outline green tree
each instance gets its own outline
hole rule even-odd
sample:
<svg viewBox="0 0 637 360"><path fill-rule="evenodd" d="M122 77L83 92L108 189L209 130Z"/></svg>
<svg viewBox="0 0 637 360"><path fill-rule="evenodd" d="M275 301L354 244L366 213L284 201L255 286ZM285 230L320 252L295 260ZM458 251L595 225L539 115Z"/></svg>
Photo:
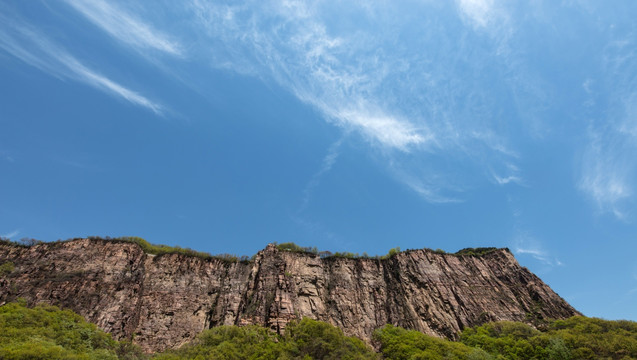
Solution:
<svg viewBox="0 0 637 360"><path fill-rule="evenodd" d="M291 322L286 328L284 339L286 344L286 349L290 357L301 359L308 357L312 359L375 359L376 355L371 348L366 345L359 339L352 337L348 337L343 334L342 330L327 323L314 320L308 318L304 318L299 322Z"/></svg>
<svg viewBox="0 0 637 360"><path fill-rule="evenodd" d="M100 330L93 324L88 323L79 315L69 310L61 310L57 307L45 305L39 305L29 309L24 301L0 305L0 359L118 359L119 344L108 334ZM138 356L130 357L126 359L137 359L144 358ZM121 355L128 355L127 351Z"/></svg>

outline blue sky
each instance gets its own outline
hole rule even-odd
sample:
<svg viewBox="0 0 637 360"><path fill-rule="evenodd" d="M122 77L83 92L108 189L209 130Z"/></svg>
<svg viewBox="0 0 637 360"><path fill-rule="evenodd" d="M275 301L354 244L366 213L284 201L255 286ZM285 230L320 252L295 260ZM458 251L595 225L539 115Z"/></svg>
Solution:
<svg viewBox="0 0 637 360"><path fill-rule="evenodd" d="M28 237L49 241L83 236L141 236L150 241L216 253L253 254L270 242L292 242L327 250L384 254L391 248L439 248L450 251L479 246L509 247L519 260L586 316L637 320L637 31L635 2L555 1L514 2L491 0L375 2L310 1L183 1L123 2L99 0L64 0L56 1L2 1L0 11L0 235L16 239Z"/></svg>

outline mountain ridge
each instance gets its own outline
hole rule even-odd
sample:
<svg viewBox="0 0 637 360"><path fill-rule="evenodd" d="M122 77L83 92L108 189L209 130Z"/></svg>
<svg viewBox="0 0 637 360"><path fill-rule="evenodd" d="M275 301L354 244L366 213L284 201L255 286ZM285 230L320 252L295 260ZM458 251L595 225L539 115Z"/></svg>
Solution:
<svg viewBox="0 0 637 360"><path fill-rule="evenodd" d="M441 337L454 338L463 328L495 320L508 320L532 322L550 318L564 318L580 314L527 269L520 266L508 249L495 249L481 255L447 254L428 249L398 252L387 258L322 257L316 254L282 250L272 243L256 254L253 260L235 261L215 257L207 258L178 253L148 254L138 243L85 238L63 242L38 244L26 247L0 243L0 264L10 262L16 267L8 274L0 277L0 304L22 297L31 303L45 302L72 309L119 339L132 339L147 351L157 351L180 346L195 337L202 330L219 325L262 325L282 333L288 321L307 317L328 322L341 328L346 334L369 340L374 329L389 323Z"/></svg>

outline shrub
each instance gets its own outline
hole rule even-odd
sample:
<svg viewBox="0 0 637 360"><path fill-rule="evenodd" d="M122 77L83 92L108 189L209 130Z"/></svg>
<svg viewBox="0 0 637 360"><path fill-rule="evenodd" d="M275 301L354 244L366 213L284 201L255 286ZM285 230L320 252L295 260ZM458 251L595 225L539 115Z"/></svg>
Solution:
<svg viewBox="0 0 637 360"><path fill-rule="evenodd" d="M493 247L480 247L476 248L465 248L458 251L453 255L456 255L477 256L482 256L497 250L497 248Z"/></svg>
<svg viewBox="0 0 637 360"><path fill-rule="evenodd" d="M287 251L301 253L307 253L316 255L319 254L317 247L302 247L292 242L285 242L287 243L278 244L276 248L282 251Z"/></svg>
<svg viewBox="0 0 637 360"><path fill-rule="evenodd" d="M332 257L337 258L345 258L352 259L359 258L359 254L358 253L346 252L336 252L332 254Z"/></svg>
<svg viewBox="0 0 637 360"><path fill-rule="evenodd" d="M57 307L45 305L39 305L33 308L27 308L24 300L0 306L0 359L118 359L119 343L92 324L88 323L80 316L69 310L61 310ZM136 346L132 346L127 350L121 353L121 358L134 359L140 359L140 356L127 356L141 353Z"/></svg>
<svg viewBox="0 0 637 360"><path fill-rule="evenodd" d="M373 335L374 341L380 345L380 351L384 359L482 359L489 358L488 354L479 349L475 349L460 343L433 337L414 330L408 330L391 325L387 325L375 331Z"/></svg>
<svg viewBox="0 0 637 360"><path fill-rule="evenodd" d="M300 252L304 252L303 248L300 246L292 242L288 242L280 244L277 245L277 249L283 251Z"/></svg>
<svg viewBox="0 0 637 360"><path fill-rule="evenodd" d="M314 320L307 318L303 318L299 323L294 321L288 324L283 338L284 342L284 346L288 355L293 358L304 359L309 357L311 359L375 359L377 356L372 349L359 339L354 337L348 337L343 334L342 330L330 324Z"/></svg>
<svg viewBox="0 0 637 360"><path fill-rule="evenodd" d="M3 277L11 273L15 268L14 264L11 262L6 262L1 265L0 266L0 277Z"/></svg>
<svg viewBox="0 0 637 360"><path fill-rule="evenodd" d="M189 248L182 248L178 246L172 246L152 244L140 237L120 237L110 240L114 241L128 242L137 244L147 253L156 255L177 254L196 257L207 260L210 259L215 259L231 263L237 262L240 260L237 256L230 254L224 254L212 255L206 252L201 252L193 250ZM105 240L97 237L91 237L91 239L100 240ZM242 258L241 261L247 261L246 259Z"/></svg>
<svg viewBox="0 0 637 360"><path fill-rule="evenodd" d="M387 259L388 259L400 253L400 247L394 247L396 248L391 248L385 256L384 256L380 258Z"/></svg>
<svg viewBox="0 0 637 360"><path fill-rule="evenodd" d="M181 348L157 355L154 359L164 360L177 359L276 359L281 358L284 353L278 335L265 328L257 326L248 326L244 327L230 326L220 326L201 332L194 341L181 347Z"/></svg>
<svg viewBox="0 0 637 360"><path fill-rule="evenodd" d="M461 337L461 342L467 345L481 348L494 355L498 355L513 359L594 359L607 358L612 359L637 358L637 323L629 321L610 321L576 316L565 320L549 321L544 331L538 331L525 324L517 322L501 322L491 323L463 330Z"/></svg>
<svg viewBox="0 0 637 360"><path fill-rule="evenodd" d="M341 330L329 324L305 318L299 322L291 322L286 328L285 335L281 336L268 329L254 325L242 327L232 326L222 326L203 331L193 342L178 349L157 355L155 359L163 360L180 359L304 359L376 359L376 354L359 339L344 336Z"/></svg>

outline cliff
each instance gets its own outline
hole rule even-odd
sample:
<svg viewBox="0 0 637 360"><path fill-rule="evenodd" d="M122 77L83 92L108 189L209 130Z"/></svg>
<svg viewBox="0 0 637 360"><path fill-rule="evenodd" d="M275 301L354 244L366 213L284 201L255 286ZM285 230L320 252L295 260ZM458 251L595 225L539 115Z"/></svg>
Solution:
<svg viewBox="0 0 637 360"><path fill-rule="evenodd" d="M138 244L91 239L82 239L65 242L37 244L28 248L0 243L0 265L11 261L15 266L10 273L0 276L0 305L21 297L32 303L45 302L72 309L119 339L132 338L147 351L156 351L180 346L206 328L224 324L259 324L281 332L290 320L308 317L331 323L343 329L346 334L369 340L374 329L389 323L441 337L454 338L462 328L494 320L528 321L545 318L564 318L579 314L536 276L521 266L507 249L499 249L480 256L441 254L428 250L415 250L399 253L387 259L322 258L313 254L283 251L270 244L249 262L236 262L178 254L148 255Z"/></svg>

